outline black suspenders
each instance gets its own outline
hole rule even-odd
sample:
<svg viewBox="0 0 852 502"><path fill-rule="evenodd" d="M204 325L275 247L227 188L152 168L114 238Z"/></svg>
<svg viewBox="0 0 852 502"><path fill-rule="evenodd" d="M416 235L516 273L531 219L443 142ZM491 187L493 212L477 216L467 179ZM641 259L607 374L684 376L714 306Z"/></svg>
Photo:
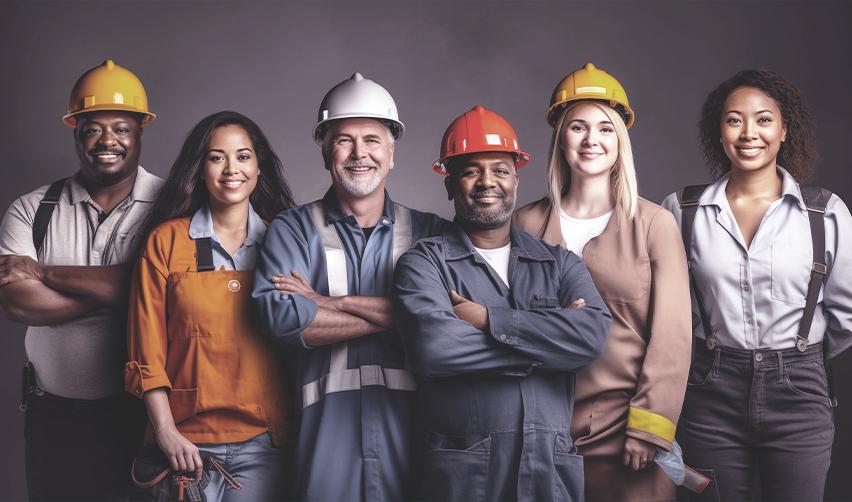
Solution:
<svg viewBox="0 0 852 502"><path fill-rule="evenodd" d="M825 262L825 230L824 213L832 192L823 188L811 186L801 186L801 191L803 200L807 209L811 233L813 258L804 311L797 334L796 349L802 353L807 349L808 338L818 300L819 292L828 272ZM690 283L699 311L708 349L713 351L718 344L708 318L700 292L697 287L693 270L691 247L694 222L700 198L709 185L692 185L686 187L677 195L682 213L681 220L681 233L688 260ZM832 387L831 371L826 357L826 370L828 374L828 393L833 407L837 402ZM827 345L823 342L824 352Z"/></svg>
<svg viewBox="0 0 852 502"><path fill-rule="evenodd" d="M211 271L215 270L213 259L211 238L199 238L194 240L196 248L196 252L197 272L203 272Z"/></svg>
<svg viewBox="0 0 852 502"><path fill-rule="evenodd" d="M52 183L40 202L33 220L32 236L36 252L37 254L42 247L53 212L60 198L63 189L68 178L63 178Z"/></svg>

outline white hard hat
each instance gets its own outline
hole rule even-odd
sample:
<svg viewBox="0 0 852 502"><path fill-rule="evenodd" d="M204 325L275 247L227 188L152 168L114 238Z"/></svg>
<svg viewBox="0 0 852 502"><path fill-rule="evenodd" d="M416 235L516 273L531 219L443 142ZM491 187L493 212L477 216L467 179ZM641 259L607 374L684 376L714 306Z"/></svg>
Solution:
<svg viewBox="0 0 852 502"><path fill-rule="evenodd" d="M327 127L331 121L346 118L373 118L383 122L389 127L395 141L399 140L404 131L404 124L399 120L396 104L390 93L383 87L374 81L363 77L360 73L356 72L350 78L339 83L328 92L323 99L318 112L318 121L314 130L314 140L318 143L322 143Z"/></svg>

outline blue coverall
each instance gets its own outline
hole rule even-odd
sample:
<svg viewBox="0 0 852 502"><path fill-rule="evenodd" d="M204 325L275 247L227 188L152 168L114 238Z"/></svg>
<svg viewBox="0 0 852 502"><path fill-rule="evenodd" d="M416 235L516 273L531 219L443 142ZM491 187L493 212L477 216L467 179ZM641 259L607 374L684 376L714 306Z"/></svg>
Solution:
<svg viewBox="0 0 852 502"><path fill-rule="evenodd" d="M404 372L404 353L396 331L381 332L325 347L309 348L299 334L315 319L317 304L297 294L287 295L275 290L270 279L275 274L299 271L319 294L330 295L327 252L315 220L321 214L321 225L331 230L340 247L336 252L342 263L345 255L345 295L389 296L392 287L394 244L407 246L419 238L438 234L447 222L432 214L415 211L395 205L386 194L383 215L367 241L354 216L342 213L334 191L330 189L321 201L282 212L270 223L256 267L253 296L267 334L284 345L285 360L295 374L297 406L300 410L295 451L295 497L301 500L334 501L365 500L376 501L408 498L404 491L409 485L414 381L409 373L410 385L394 388L393 378ZM406 226L410 226L409 242L393 243L401 212L407 213ZM333 388L335 381L344 387Z"/></svg>
<svg viewBox="0 0 852 502"><path fill-rule="evenodd" d="M395 273L395 299L408 362L417 376L417 416L420 424L415 486L420 497L429 500L520 500L529 501L552 500L582 501L584 468L569 436L574 387L574 373L593 362L602 352L612 318L581 260L571 252L538 240L519 230L512 228L508 287L477 252L466 233L455 224L440 236L421 240L399 260ZM484 333L456 316L448 293L452 291L487 308L489 329ZM586 305L578 309L564 308L577 298L584 298Z"/></svg>

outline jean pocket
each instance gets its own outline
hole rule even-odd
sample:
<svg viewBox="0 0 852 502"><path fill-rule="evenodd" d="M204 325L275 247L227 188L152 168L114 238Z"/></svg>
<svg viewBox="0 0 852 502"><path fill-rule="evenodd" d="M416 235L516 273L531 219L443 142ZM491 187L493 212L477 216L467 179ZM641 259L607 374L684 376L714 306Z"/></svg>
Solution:
<svg viewBox="0 0 852 502"><path fill-rule="evenodd" d="M802 363L784 363L784 383L788 390L806 399L822 403L830 407L825 369L821 361L811 361Z"/></svg>
<svg viewBox="0 0 852 502"><path fill-rule="evenodd" d="M701 492L694 492L682 486L678 488L678 500L702 502L720 502L720 496L714 469L707 469L694 467L693 470L708 478L710 482L705 486Z"/></svg>
<svg viewBox="0 0 852 502"><path fill-rule="evenodd" d="M489 435L462 449L454 449L463 446L458 438L439 438L444 446L450 446L453 448L427 448L424 455L421 495L424 500L469 501L485 501L490 457L491 439ZM429 443L436 439L434 434Z"/></svg>
<svg viewBox="0 0 852 502"><path fill-rule="evenodd" d="M584 475L583 460L580 455L568 453L562 453L558 451L554 453L554 464L555 470L553 496L555 501L566 502L580 502L584 500Z"/></svg>
<svg viewBox="0 0 852 502"><path fill-rule="evenodd" d="M693 387L706 385L710 380L712 375L714 363L713 357L708 357L696 355L691 364L688 379L687 385Z"/></svg>

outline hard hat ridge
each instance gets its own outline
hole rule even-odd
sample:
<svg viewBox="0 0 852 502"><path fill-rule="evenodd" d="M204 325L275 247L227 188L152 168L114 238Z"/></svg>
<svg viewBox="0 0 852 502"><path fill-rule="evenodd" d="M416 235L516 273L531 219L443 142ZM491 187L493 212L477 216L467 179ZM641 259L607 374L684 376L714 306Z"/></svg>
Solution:
<svg viewBox="0 0 852 502"><path fill-rule="evenodd" d="M554 128L563 109L573 102L583 100L596 100L605 102L619 113L624 120L626 127L630 128L635 120L635 114L629 104L626 91L619 81L607 72L598 68L593 63L587 63L582 68L578 69L564 77L554 89L547 112L547 122Z"/></svg>

